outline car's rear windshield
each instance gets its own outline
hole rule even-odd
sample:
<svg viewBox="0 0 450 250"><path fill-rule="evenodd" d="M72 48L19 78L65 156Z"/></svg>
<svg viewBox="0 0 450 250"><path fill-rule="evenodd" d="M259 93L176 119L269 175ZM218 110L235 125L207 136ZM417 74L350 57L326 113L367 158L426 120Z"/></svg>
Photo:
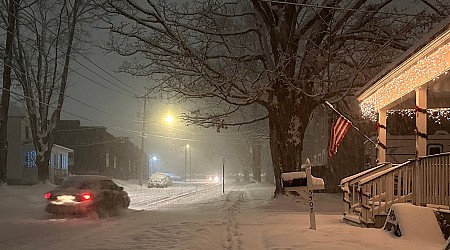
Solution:
<svg viewBox="0 0 450 250"><path fill-rule="evenodd" d="M58 186L60 188L67 188L84 189L90 189L94 187L94 183L85 181L65 181Z"/></svg>
<svg viewBox="0 0 450 250"><path fill-rule="evenodd" d="M160 174L152 174L150 177L150 179L154 179L158 180L159 179L163 179L167 177L166 175Z"/></svg>

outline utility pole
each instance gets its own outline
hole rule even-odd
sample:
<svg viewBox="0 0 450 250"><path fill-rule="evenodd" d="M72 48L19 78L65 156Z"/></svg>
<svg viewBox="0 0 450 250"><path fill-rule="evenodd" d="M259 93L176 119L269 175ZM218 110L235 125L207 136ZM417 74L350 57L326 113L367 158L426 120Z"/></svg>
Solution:
<svg viewBox="0 0 450 250"><path fill-rule="evenodd" d="M145 172L145 167L144 169L145 164L145 160L144 141L145 137L146 119L146 108L147 96L144 96L144 105L142 117L142 121L141 140L141 158L142 162L141 167L139 173L139 185L142 186L142 179L143 175Z"/></svg>
<svg viewBox="0 0 450 250"><path fill-rule="evenodd" d="M191 183L192 179L192 163L191 165L192 161L192 147L190 147L189 154L190 154L189 157L189 165L190 179L189 177Z"/></svg>
<svg viewBox="0 0 450 250"><path fill-rule="evenodd" d="M187 152L189 148L189 144L186 144L185 147L185 163L184 178L185 183L187 180Z"/></svg>

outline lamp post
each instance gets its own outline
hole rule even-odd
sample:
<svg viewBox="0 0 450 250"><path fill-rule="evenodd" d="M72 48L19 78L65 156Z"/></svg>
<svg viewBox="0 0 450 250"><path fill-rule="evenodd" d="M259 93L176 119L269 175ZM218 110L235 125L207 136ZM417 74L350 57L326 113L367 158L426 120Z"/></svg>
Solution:
<svg viewBox="0 0 450 250"><path fill-rule="evenodd" d="M144 169L145 160L144 141L145 137L146 113L146 107L147 97L144 97L144 104L142 117L142 121L141 140L141 165L139 171L139 185L142 186L142 180Z"/></svg>
<svg viewBox="0 0 450 250"><path fill-rule="evenodd" d="M187 151L189 148L189 144L186 144L185 149L185 165L184 176L184 180L186 183L187 175Z"/></svg>
<svg viewBox="0 0 450 250"><path fill-rule="evenodd" d="M149 175L154 172L158 172L156 171L154 170L156 170L156 166L154 165L156 165L156 161L158 160L156 156L153 156L151 159L151 165L149 173Z"/></svg>
<svg viewBox="0 0 450 250"><path fill-rule="evenodd" d="M191 165L192 161L192 147L190 147L189 150L189 155L190 153L189 158L189 166L190 178L189 178L191 183L192 179L192 163Z"/></svg>

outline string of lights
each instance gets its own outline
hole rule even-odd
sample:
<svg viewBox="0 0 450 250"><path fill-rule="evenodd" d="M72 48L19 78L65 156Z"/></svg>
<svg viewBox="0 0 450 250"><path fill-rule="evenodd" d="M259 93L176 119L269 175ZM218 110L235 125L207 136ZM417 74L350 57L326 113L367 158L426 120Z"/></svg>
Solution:
<svg viewBox="0 0 450 250"><path fill-rule="evenodd" d="M442 124L443 119L450 121L450 108L437 108L435 109L427 109L428 118L432 121L438 124ZM412 119L416 116L416 110L414 109L404 109L400 110L388 110L387 113L388 117L390 115L398 114L402 116L407 116Z"/></svg>
<svg viewBox="0 0 450 250"><path fill-rule="evenodd" d="M363 100L360 105L364 116L376 121L376 111L403 97L426 83L438 79L443 74L448 74L450 67L450 42L437 49L438 50L433 53L419 60L414 64L392 80L388 82L383 86L379 88L372 94Z"/></svg>

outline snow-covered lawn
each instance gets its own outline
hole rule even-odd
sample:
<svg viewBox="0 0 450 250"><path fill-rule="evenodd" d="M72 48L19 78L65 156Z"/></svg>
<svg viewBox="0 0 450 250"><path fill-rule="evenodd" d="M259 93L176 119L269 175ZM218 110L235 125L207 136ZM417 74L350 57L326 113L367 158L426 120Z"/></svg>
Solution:
<svg viewBox="0 0 450 250"><path fill-rule="evenodd" d="M133 199L129 209L119 216L102 220L90 218L76 218L55 220L49 219L43 210L45 203L43 194L53 187L49 185L38 185L26 187L12 186L0 188L0 249L410 249L442 249L442 244L407 238L398 238L391 233L378 229L359 228L343 223L341 212L342 203L340 194L319 193L314 195L316 212L317 230L310 230L308 207L305 197L285 196L269 201L274 188L265 184L227 185L223 196L221 186L201 183L180 183L166 189L149 189L128 181L119 181ZM198 190L204 185L210 185L208 190L203 190L195 195L185 199L177 199L158 207L141 205L163 196L172 195L189 190ZM145 208L149 210L139 210Z"/></svg>

